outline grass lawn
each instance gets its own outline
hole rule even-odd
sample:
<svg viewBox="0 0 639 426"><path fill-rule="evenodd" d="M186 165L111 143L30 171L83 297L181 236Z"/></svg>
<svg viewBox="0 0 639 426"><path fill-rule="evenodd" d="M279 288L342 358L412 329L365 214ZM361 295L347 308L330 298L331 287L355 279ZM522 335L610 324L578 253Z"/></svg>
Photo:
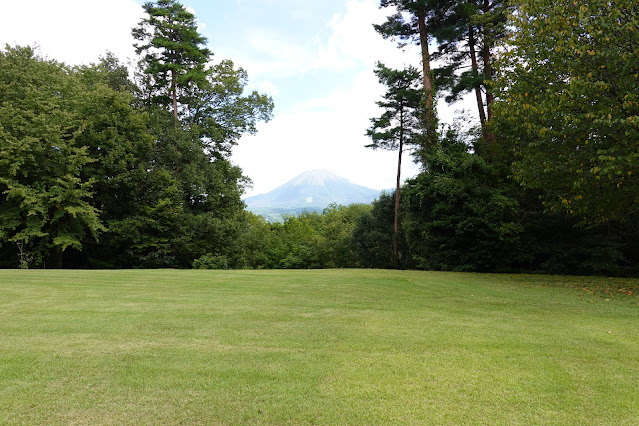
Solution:
<svg viewBox="0 0 639 426"><path fill-rule="evenodd" d="M13 271L0 271L0 424L198 424L370 424L391 423L422 424L639 424L639 281L619 279L356 270L302 271Z"/></svg>

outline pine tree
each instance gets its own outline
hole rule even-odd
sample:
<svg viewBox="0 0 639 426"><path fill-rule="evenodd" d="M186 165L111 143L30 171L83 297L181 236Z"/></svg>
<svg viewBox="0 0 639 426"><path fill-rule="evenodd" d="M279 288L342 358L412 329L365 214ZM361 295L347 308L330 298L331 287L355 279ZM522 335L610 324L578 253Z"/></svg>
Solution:
<svg viewBox="0 0 639 426"><path fill-rule="evenodd" d="M438 50L432 54L433 60L446 60L445 64L433 70L435 82L440 90L448 92L446 102L455 102L463 94L474 91L484 140L494 141L494 136L490 134L487 124L492 117L492 106L494 99L490 83L493 78L494 49L497 42L505 36L506 15L510 8L508 1L498 0L466 0L449 4L446 11L441 11L432 31L438 43Z"/></svg>
<svg viewBox="0 0 639 426"><path fill-rule="evenodd" d="M372 127L367 130L367 135L372 139L372 143L366 147L377 149L398 150L398 166L395 200L394 230L393 243L393 261L395 268L399 267L398 235L399 231L399 209L402 153L405 145L410 144L416 145L420 144L422 139L423 95L420 85L421 76L419 70L413 67L409 67L403 70L393 70L378 62L375 73L378 77L380 82L388 88L383 100L376 103L385 110L380 117L371 119Z"/></svg>
<svg viewBox="0 0 639 426"><path fill-rule="evenodd" d="M386 38L396 39L400 41L399 46L402 47L406 44L412 42L418 44L421 49L423 89L424 95L424 126L427 131L428 138L427 143L431 148L437 141L437 123L435 111L434 92L434 87L431 69L431 56L429 52L428 41L432 37L430 23L441 8L435 7L438 0L381 0L380 7L396 7L397 13L388 17L387 21L380 25L374 25L376 31Z"/></svg>
<svg viewBox="0 0 639 426"><path fill-rule="evenodd" d="M198 33L196 18L180 3L175 0L159 0L155 3L147 2L143 7L148 16L140 21L138 27L132 30L133 37L142 43L134 44L137 54L145 53L140 65L144 72L149 78L149 86L152 103L170 107L177 125L179 114L178 104L189 104L189 88L201 84L206 81L206 65L212 54L205 46L207 39Z"/></svg>

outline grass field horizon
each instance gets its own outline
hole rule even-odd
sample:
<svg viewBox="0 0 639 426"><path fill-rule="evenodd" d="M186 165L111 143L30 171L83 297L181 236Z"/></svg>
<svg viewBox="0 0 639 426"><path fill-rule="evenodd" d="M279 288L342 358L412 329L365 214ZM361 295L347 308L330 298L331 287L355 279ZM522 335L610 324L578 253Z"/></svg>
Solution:
<svg viewBox="0 0 639 426"><path fill-rule="evenodd" d="M167 270L83 271L2 270L0 274L0 424L190 424L382 424L638 424L639 415L639 279L367 270L265 271L191 271Z"/></svg>

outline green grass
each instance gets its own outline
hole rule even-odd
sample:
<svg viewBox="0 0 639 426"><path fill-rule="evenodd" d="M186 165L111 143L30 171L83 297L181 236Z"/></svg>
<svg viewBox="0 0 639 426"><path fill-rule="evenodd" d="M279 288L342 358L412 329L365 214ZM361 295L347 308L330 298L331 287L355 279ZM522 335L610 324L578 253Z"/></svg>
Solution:
<svg viewBox="0 0 639 426"><path fill-rule="evenodd" d="M0 424L239 424L389 424L637 424L639 420L639 305L638 280L355 270L333 271L0 271Z"/></svg>

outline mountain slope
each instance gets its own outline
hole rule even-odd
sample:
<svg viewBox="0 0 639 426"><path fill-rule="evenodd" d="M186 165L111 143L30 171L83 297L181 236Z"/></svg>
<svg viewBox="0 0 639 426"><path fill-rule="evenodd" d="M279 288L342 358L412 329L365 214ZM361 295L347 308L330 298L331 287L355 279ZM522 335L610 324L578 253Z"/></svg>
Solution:
<svg viewBox="0 0 639 426"><path fill-rule="evenodd" d="M303 173L284 184L267 193L249 197L245 201L248 210L262 215L269 210L282 214L281 210L290 211L290 215L304 210L320 211L332 203L344 205L356 203L370 203L380 195L381 191L353 184L346 179L325 170L312 170Z"/></svg>

